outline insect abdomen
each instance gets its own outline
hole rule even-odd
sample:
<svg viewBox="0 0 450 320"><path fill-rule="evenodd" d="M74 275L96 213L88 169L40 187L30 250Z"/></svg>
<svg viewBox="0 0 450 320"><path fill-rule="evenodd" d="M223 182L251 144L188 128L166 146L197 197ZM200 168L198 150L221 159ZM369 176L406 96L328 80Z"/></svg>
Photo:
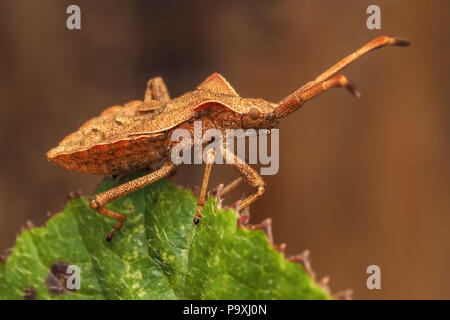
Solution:
<svg viewBox="0 0 450 320"><path fill-rule="evenodd" d="M63 153L53 156L49 156L49 159L65 169L81 173L108 175L109 174L124 174L141 170L149 167L151 163L155 162L161 159L165 154L162 140L156 140L146 136L128 140L122 140L107 144L98 144L88 149L67 153Z"/></svg>

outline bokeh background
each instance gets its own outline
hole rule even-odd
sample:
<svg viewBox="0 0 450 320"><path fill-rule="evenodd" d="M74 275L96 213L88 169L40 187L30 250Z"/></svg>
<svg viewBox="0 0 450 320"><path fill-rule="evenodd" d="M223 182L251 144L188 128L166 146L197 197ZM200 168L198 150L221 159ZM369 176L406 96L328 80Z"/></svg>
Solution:
<svg viewBox="0 0 450 320"><path fill-rule="evenodd" d="M344 56L379 34L406 36L413 44L407 48L387 47L370 54L343 71L362 93L362 99L356 99L343 90L331 89L282 122L280 129L280 167L278 175L265 177L267 188L265 195L250 208L252 223L272 216L275 241L287 243L287 254L294 254L310 248L313 268L319 277L329 275L333 292L352 287L355 299L450 298L450 138L449 37L448 28L450 1L311 1L48 1L2 0L0 6L0 229L0 251L12 247L16 236L27 219L38 225L45 223L47 212L60 212L69 192L79 190L88 196L102 178L68 172L47 162L45 153L65 136L108 106L143 97L146 80L155 75L163 76L173 97L192 89L212 72L220 72L233 84L240 95L277 101L316 76ZM202 166L183 166L174 181L186 185L201 184ZM69 31L66 27L66 7L78 3L82 13L82 31ZM371 3L381 6L382 30L368 30L366 9ZM368 291L366 268L373 263L381 267L381 290ZM232 180L237 175L231 167L215 166L211 185ZM252 190L243 186L227 199L231 201Z"/></svg>

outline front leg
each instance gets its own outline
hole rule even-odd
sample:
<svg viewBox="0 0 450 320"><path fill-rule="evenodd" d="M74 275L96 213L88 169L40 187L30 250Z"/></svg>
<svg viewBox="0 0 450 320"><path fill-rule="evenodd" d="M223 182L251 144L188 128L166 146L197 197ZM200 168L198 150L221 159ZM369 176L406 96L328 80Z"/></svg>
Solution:
<svg viewBox="0 0 450 320"><path fill-rule="evenodd" d="M261 197L265 190L265 183L260 175L250 166L225 147L222 150L222 154L225 160L229 159L233 159L232 165L235 167L251 186L256 187L257 189L256 193L253 194L244 199L240 204L238 209L239 211L245 208ZM238 180L235 181L238 183Z"/></svg>

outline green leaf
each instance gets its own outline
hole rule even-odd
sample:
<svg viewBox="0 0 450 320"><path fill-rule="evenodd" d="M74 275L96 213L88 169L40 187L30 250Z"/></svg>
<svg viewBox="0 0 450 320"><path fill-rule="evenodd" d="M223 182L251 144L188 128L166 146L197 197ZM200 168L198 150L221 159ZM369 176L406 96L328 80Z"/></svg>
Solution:
<svg viewBox="0 0 450 320"><path fill-rule="evenodd" d="M96 213L89 207L88 200L81 198L70 201L63 212L52 217L43 228L33 228L21 233L10 256L4 264L0 264L0 299L20 299L26 298L47 299L325 299L330 297L325 290L309 277L302 265L286 260L282 254L272 248L263 230L250 231L237 225L235 210L217 210L214 196L209 198L204 208L201 222L198 227L191 224L196 208L196 199L189 190L181 190L166 180L162 180L111 203L108 207L119 212L127 213L128 219L121 230L116 233L111 243L105 242L105 236L116 221ZM66 289L66 280L71 274L66 273L67 265L77 265L81 271L81 288L74 291ZM100 184L98 193L120 184L111 179Z"/></svg>

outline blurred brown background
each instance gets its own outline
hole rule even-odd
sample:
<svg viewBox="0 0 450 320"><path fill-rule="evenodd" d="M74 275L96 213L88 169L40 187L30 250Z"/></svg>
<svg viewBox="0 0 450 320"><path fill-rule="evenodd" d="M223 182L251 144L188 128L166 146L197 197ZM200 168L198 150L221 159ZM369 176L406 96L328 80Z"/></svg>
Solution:
<svg viewBox="0 0 450 320"><path fill-rule="evenodd" d="M108 106L143 97L146 80L155 75L163 76L173 97L192 89L212 72L221 72L242 96L259 97L277 101L316 76L344 56L380 34L405 36L413 43L409 48L387 47L370 54L343 71L363 94L359 101L343 90L330 90L282 122L280 129L280 169L278 175L266 177L267 192L251 209L253 223L272 216L275 242L287 242L287 253L294 254L310 248L314 271L320 276L330 275L333 292L352 287L355 298L450 298L450 118L448 1L232 1L48 1L2 0L0 7L0 141L2 153L0 160L0 251L10 247L27 218L39 225L45 222L47 211L60 212L68 192L78 190L89 195L102 177L70 173L47 162L45 153L66 135ZM194 185L201 183L202 166L183 166L174 180L178 183ZM82 31L69 31L66 27L66 7L78 3L82 12ZM366 267L372 264L381 266L381 291L366 289ZM381 5L382 30L368 30L366 8L371 4ZM236 175L233 169L215 166L211 185L232 180ZM235 197L253 190L242 186Z"/></svg>

